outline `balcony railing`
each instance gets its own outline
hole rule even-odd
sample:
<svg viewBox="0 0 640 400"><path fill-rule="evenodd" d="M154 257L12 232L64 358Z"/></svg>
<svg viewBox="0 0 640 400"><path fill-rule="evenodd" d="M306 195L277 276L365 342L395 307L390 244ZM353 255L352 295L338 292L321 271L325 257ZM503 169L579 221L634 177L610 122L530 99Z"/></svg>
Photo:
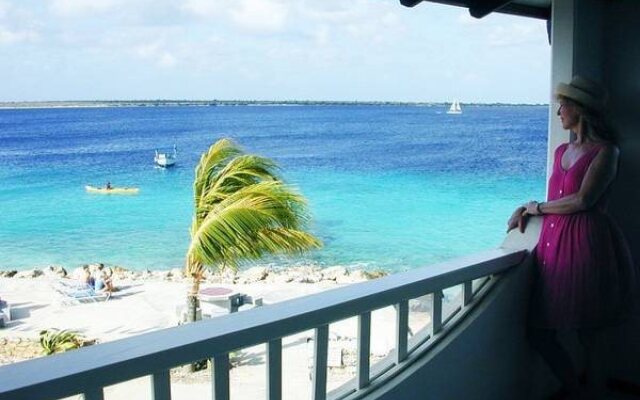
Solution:
<svg viewBox="0 0 640 400"><path fill-rule="evenodd" d="M171 400L170 369L203 359L212 359L212 394L214 400L226 400L230 398L229 352L265 343L267 383L265 398L271 400L282 399L282 337L311 329L315 331L312 373L312 399L319 400L327 399L327 365L329 341L329 324L351 317L358 317L356 378L331 394L331 398L361 398L401 371L427 351L473 308L501 274L522 262L527 251L521 250L496 249L442 263L271 305L200 322L175 327L47 357L0 367L0 399L54 399L80 394L87 400L103 400L104 387L148 375L152 376L151 396L155 400ZM370 366L371 311L394 305L396 312L396 333L395 348L386 359ZM431 323L426 331L408 339L409 300L429 294L431 303ZM444 289L461 286L461 303L444 318L442 295Z"/></svg>

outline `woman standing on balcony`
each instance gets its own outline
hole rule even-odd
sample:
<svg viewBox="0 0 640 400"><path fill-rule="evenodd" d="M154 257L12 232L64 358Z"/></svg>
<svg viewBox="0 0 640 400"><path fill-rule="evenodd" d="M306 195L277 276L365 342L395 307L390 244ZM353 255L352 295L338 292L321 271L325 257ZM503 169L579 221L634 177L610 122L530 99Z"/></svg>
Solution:
<svg viewBox="0 0 640 400"><path fill-rule="evenodd" d="M620 231L605 211L609 188L617 173L619 151L601 117L606 92L592 81L577 76L568 84L561 83L556 90L559 107L558 112L563 128L571 131L573 140L558 147L555 152L553 169L548 186L548 199L544 202L532 201L518 208L507 223L509 230L519 227L523 232L529 215L544 215L538 246L534 251L537 267L537 278L531 303L530 319L532 343L561 382L568 398L582 398L578 375L567 352L556 338L558 330L575 329L586 352L586 373L589 384L593 386L591 393L604 394L604 345L602 329L620 323L629 313L635 273L629 250Z"/></svg>

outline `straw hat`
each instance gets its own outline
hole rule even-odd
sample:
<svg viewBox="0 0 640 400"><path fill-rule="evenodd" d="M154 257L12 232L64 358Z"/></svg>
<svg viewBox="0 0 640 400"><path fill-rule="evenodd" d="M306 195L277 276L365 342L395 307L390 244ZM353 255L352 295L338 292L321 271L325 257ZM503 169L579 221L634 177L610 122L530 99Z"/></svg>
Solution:
<svg viewBox="0 0 640 400"><path fill-rule="evenodd" d="M555 91L556 97L564 97L574 101L586 107L596 111L601 111L603 110L607 95L606 91L602 86L595 82L580 76L575 75L569 84L563 83L558 84Z"/></svg>

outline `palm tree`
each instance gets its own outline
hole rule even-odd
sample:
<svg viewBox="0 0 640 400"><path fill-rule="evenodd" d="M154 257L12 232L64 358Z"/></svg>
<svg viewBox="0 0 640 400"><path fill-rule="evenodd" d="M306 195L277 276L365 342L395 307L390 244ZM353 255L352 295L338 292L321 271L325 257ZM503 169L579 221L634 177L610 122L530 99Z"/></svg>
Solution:
<svg viewBox="0 0 640 400"><path fill-rule="evenodd" d="M221 269L230 268L235 270L241 262L259 259L267 254L299 254L322 245L318 239L303 230L308 218L305 198L280 180L275 172L277 166L271 159L245 154L229 139L221 139L213 145L202 156L195 170L194 191L194 216L191 228L191 240L186 257L186 275L192 278L192 286L188 294L189 320L194 321L198 304L199 286L207 267Z"/></svg>

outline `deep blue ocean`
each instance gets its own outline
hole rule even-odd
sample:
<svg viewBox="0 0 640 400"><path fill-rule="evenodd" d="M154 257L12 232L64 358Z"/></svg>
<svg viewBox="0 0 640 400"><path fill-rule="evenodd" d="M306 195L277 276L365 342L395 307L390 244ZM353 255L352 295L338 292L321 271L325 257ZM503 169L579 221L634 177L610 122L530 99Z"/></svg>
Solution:
<svg viewBox="0 0 640 400"><path fill-rule="evenodd" d="M188 243L192 209L192 172L202 152L221 137L232 138L247 151L275 159L281 167L281 175L307 197L313 218L310 229L324 241L324 248L297 259L271 259L263 262L356 266L374 269L405 270L494 247L503 241L508 215L523 201L544 197L548 108L544 106L466 106L462 115L447 115L444 107L351 105L329 106L260 106L0 109L0 269L21 269L52 264L73 267L93 261L139 269L164 269L182 266ZM108 180L115 186L139 186L138 196L104 196L86 193L85 184L103 186ZM153 166L154 149L171 149L175 140L178 147L178 163L174 168L165 170Z"/></svg>

